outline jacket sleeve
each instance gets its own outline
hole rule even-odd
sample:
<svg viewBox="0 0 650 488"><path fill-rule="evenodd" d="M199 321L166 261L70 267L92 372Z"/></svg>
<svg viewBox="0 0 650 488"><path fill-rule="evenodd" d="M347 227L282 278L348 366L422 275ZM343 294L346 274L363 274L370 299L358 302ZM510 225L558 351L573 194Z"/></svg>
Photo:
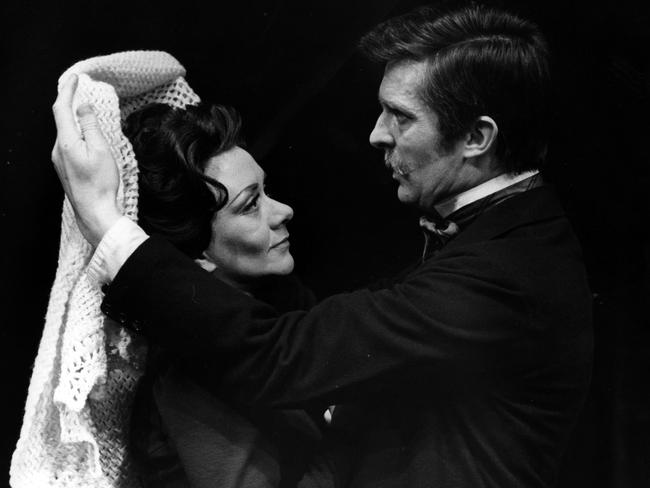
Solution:
<svg viewBox="0 0 650 488"><path fill-rule="evenodd" d="M102 307L105 313L125 325L142 331L148 338L170 351L190 374L205 387L226 394L243 403L280 407L305 406L316 403L332 404L356 398L378 389L390 378L395 379L423 365L436 367L480 361L499 362L504 346L516 338L519 319L525 312L521 291L506 276L496 279L493 267L484 259L470 253L460 254L423 267L400 284L378 291L363 290L332 296L306 311L295 311L279 314L274 308L222 283L199 268L163 240L151 238L137 249L122 268L108 289ZM472 268L471 277L463 272Z"/></svg>

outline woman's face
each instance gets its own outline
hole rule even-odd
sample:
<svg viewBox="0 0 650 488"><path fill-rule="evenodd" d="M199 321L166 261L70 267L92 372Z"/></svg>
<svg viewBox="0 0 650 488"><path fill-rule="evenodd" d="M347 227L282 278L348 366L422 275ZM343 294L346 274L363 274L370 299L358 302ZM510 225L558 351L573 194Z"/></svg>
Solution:
<svg viewBox="0 0 650 488"><path fill-rule="evenodd" d="M265 174L249 153L238 146L212 158L208 163L205 174L217 180L227 188L229 197L227 204L217 212L212 223L212 238L205 255L217 266L216 273L225 280L236 285L244 285L253 279L267 275L277 275L288 274L293 270L294 262L289 250L289 234L285 225L293 217L293 211L290 207L271 198L265 193L264 184Z"/></svg>

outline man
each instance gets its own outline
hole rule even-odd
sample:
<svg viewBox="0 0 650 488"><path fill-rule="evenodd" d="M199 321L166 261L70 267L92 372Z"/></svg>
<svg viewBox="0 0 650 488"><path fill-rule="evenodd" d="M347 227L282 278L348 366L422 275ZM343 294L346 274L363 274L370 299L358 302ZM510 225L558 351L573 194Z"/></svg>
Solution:
<svg viewBox="0 0 650 488"><path fill-rule="evenodd" d="M547 150L544 134L548 63L545 42L535 26L509 14L476 6L440 15L427 8L385 22L364 38L361 45L375 58L387 63L378 98L382 109L369 141L382 150L398 184L398 199L422 211L421 224L427 237L421 264L396 283L376 291L364 290L330 297L310 310L278 315L273 308L214 280L156 236L149 238L134 224L120 216L115 205L116 169L88 106L80 108L81 136L74 127L71 103L74 81L66 83L54 107L59 135L52 158L88 240L98 247L91 266L101 281L109 282L103 306L105 313L170 350L203 386L247 403L274 407L336 405L332 425L352 424L359 442L349 486L518 487L553 487L562 453L585 396L590 376L592 355L591 303L579 247L555 196L536 173Z"/></svg>

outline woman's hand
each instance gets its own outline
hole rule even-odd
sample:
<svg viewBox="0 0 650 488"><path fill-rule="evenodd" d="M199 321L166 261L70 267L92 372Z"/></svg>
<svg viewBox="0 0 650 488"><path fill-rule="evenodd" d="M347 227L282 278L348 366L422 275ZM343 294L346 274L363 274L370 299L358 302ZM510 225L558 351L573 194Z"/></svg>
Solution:
<svg viewBox="0 0 650 488"><path fill-rule="evenodd" d="M63 84L53 106L53 110L57 131L57 137L52 153L52 160L64 190L74 209L81 232L91 245L96 246L106 232L121 216L116 203L116 196L119 184L119 174L108 144L101 131L91 105L81 105L76 112L80 122L81 132L77 129L72 108L72 102L78 79L76 75L71 75Z"/></svg>

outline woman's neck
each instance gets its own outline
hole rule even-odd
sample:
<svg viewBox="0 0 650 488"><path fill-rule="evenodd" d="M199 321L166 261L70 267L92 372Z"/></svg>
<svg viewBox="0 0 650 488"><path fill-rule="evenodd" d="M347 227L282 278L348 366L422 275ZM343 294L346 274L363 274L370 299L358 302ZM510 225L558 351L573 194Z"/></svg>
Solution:
<svg viewBox="0 0 650 488"><path fill-rule="evenodd" d="M252 286L250 281L246 281L238 280L233 277L228 275L218 268L215 268L211 273L214 277L243 292L249 295L253 294L252 293Z"/></svg>

